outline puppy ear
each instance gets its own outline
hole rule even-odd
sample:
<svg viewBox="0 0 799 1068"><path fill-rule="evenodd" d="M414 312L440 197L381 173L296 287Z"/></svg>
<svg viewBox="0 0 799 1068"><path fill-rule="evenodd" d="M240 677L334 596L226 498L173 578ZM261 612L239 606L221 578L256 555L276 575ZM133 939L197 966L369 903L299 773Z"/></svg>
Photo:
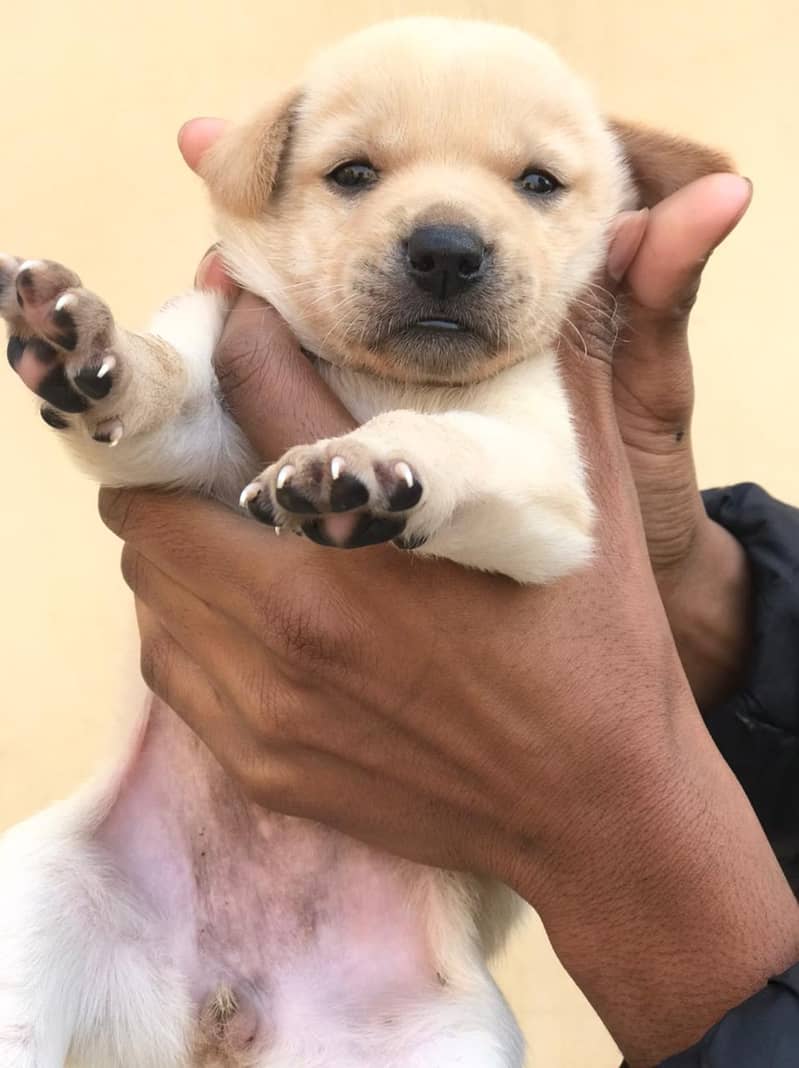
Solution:
<svg viewBox="0 0 799 1068"><path fill-rule="evenodd" d="M651 207L691 182L707 174L737 171L732 160L723 153L695 142L671 136L636 124L614 120L609 124L621 147L628 164L639 199L638 207Z"/></svg>
<svg viewBox="0 0 799 1068"><path fill-rule="evenodd" d="M251 218L262 214L277 182L281 165L285 157L300 98L299 90L285 94L247 123L230 127L204 155L198 167L198 172L207 184L214 205L223 211L234 215Z"/></svg>

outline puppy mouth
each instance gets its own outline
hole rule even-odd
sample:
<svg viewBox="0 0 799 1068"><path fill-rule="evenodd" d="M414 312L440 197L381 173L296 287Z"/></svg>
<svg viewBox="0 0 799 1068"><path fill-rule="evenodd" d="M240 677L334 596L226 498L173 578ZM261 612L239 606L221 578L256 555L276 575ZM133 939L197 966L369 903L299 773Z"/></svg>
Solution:
<svg viewBox="0 0 799 1068"><path fill-rule="evenodd" d="M488 339L477 323L464 316L454 317L431 313L421 314L405 317L390 317L375 333L374 342L378 345L411 339L423 344L426 340L431 343L444 344L451 342L455 344L471 339L480 341L484 344L488 343Z"/></svg>
<svg viewBox="0 0 799 1068"><path fill-rule="evenodd" d="M421 319L409 325L408 329L416 329L424 331L428 331L432 334L460 333L469 331L469 327L459 320L455 319L441 318L431 318L427 319Z"/></svg>

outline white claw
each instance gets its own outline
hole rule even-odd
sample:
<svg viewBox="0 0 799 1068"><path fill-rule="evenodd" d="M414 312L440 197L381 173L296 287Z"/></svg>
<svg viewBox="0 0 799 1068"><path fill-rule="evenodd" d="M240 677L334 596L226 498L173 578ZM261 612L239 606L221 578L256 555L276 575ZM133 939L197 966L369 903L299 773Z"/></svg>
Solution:
<svg viewBox="0 0 799 1068"><path fill-rule="evenodd" d="M68 293L64 293L57 301L54 307L54 311L59 311L68 306L77 302L77 298L74 294Z"/></svg>
<svg viewBox="0 0 799 1068"><path fill-rule="evenodd" d="M35 259L31 259L23 261L19 268L20 273L28 269L36 268L42 266L42 261Z"/></svg>
<svg viewBox="0 0 799 1068"><path fill-rule="evenodd" d="M398 476L404 480L409 489L414 486L415 481L413 473L409 465L405 461L400 461L395 466L395 471Z"/></svg>
<svg viewBox="0 0 799 1068"><path fill-rule="evenodd" d="M278 526L274 526L274 531L276 536L280 536L281 532L281 528Z"/></svg>
<svg viewBox="0 0 799 1068"><path fill-rule="evenodd" d="M113 355L109 355L104 358L96 375L97 379L102 379L111 371L116 367L116 359Z"/></svg>
<svg viewBox="0 0 799 1068"><path fill-rule="evenodd" d="M277 489L282 489L294 473L295 469L292 465L287 464L282 467L278 473L276 483Z"/></svg>
<svg viewBox="0 0 799 1068"><path fill-rule="evenodd" d="M122 424L120 423L111 431L109 443L109 449L117 446L121 440L124 432Z"/></svg>
<svg viewBox="0 0 799 1068"><path fill-rule="evenodd" d="M330 467L332 480L338 480L340 477L345 464L343 458L339 456L336 456L332 459Z"/></svg>
<svg viewBox="0 0 799 1068"><path fill-rule="evenodd" d="M245 508L249 502L257 497L261 493L261 488L259 484L255 482L252 482L245 487L240 496L239 503L242 508Z"/></svg>

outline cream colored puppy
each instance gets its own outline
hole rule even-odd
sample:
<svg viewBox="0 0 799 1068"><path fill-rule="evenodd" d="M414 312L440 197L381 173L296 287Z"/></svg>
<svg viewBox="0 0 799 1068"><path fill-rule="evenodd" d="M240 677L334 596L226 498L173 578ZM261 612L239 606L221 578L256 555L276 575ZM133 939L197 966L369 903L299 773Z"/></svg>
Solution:
<svg viewBox="0 0 799 1068"><path fill-rule="evenodd" d="M260 463L222 406L211 359L228 308L220 296L195 291L166 305L146 335L128 334L71 271L47 261L0 261L0 303L10 327L9 359L26 384L47 402L41 412L88 472L109 485L180 485L244 505L269 527L291 527L324 545L355 547L384 541L531 582L549 582L583 565L590 558L592 510L555 354L564 336L583 359L569 310L580 302L607 316L593 282L604 261L610 223L621 210L651 202L698 174L726 167L725 160L692 146L607 124L584 87L544 45L513 29L437 19L410 19L366 30L320 57L297 88L224 137L203 161L227 264L240 282L279 309L326 380L363 426L347 436L292 448L247 486ZM501 888L392 859L321 827L267 813L250 804L170 709L151 698L146 717L114 769L73 798L13 829L0 843L0 1064L5 1068L60 1068L70 1055L88 1068L519 1068L524 1054L516 1023L486 970L485 957L502 941L514 911L513 897Z"/></svg>

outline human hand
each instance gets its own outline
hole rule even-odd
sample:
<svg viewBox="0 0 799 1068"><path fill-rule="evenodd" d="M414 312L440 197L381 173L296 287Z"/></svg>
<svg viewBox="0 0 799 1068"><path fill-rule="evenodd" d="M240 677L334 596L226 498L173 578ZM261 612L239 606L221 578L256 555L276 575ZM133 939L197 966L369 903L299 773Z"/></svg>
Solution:
<svg viewBox="0 0 799 1068"><path fill-rule="evenodd" d="M694 393L688 330L690 314L708 257L739 223L751 201L751 183L737 176L720 174L699 180L658 205L651 219L632 220L608 264L607 290L617 290L625 324L620 340L598 328L608 321L602 314L585 316L585 305L574 310L573 317L589 341L591 355L613 357L613 387L617 420L635 485L652 566L685 672L698 703L710 708L735 688L746 665L750 639L750 582L745 552L733 536L706 516L697 485L691 434ZM196 171L202 155L228 125L221 119L198 119L186 124L179 135L180 148L189 166ZM199 284L221 289L232 286L217 255L206 255L197 274ZM654 225L654 233L638 248L646 224Z"/></svg>
<svg viewBox="0 0 799 1068"><path fill-rule="evenodd" d="M704 268L712 251L728 236L746 212L751 199L751 183L730 173L706 177L677 192L653 210L653 231L625 272L620 290L625 326L614 353L614 396L618 423L636 486L651 562L685 671L699 704L709 706L726 696L740 679L749 646L749 573L743 549L729 533L708 518L699 495L692 448L691 428L694 394L688 335L689 318Z"/></svg>
<svg viewBox="0 0 799 1068"><path fill-rule="evenodd" d="M153 688L186 719L250 796L271 808L321 821L416 860L489 874L511 883L540 910L556 948L633 1063L646 1064L688 1043L728 1007L797 955L794 900L742 794L702 729L674 651L649 567L634 489L616 427L609 362L571 359L563 365L580 430L593 458L593 492L600 514L598 552L592 569L547 589L521 589L504 580L382 549L336 554L296 539L279 539L210 503L142 493L103 494L104 518L126 541L124 574L139 597L144 673ZM229 322L218 360L235 413L263 456L276 455L294 441L344 430L350 419L317 379L275 315L250 297L242 297Z"/></svg>

